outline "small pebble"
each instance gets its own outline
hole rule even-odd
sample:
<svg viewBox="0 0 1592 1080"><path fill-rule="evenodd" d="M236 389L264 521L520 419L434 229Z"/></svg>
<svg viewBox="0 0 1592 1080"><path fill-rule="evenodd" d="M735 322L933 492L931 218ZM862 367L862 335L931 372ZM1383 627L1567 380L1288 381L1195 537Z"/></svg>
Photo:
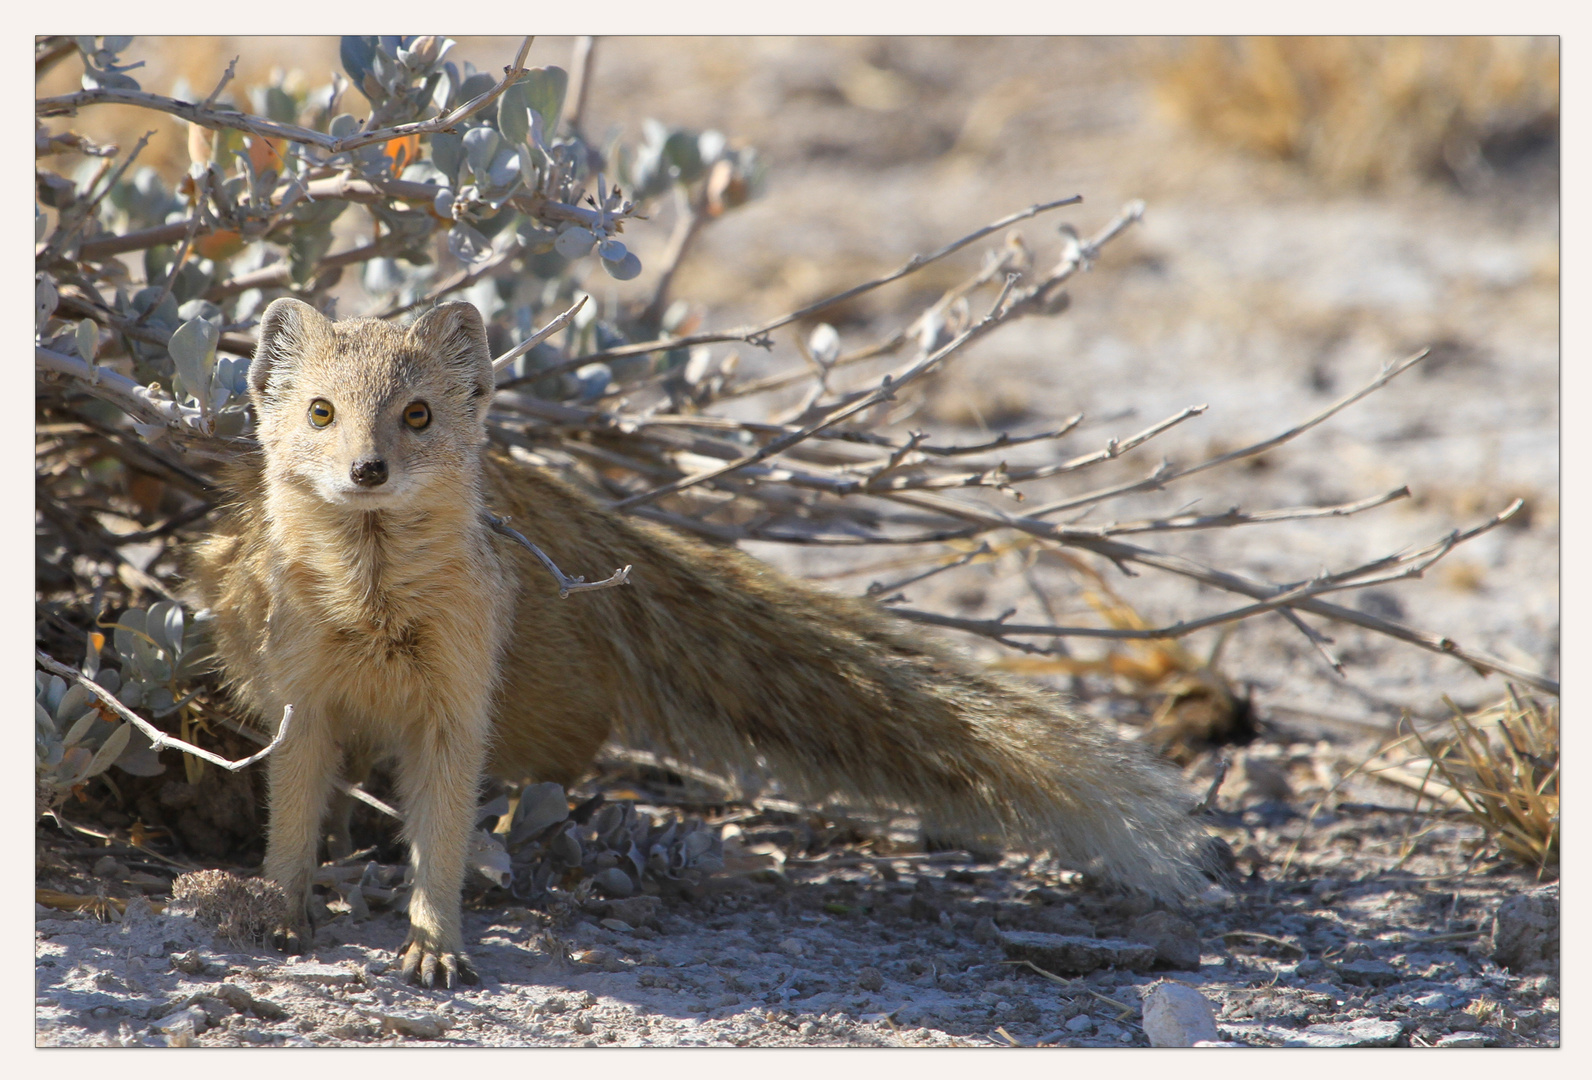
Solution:
<svg viewBox="0 0 1592 1080"><path fill-rule="evenodd" d="M1213 1009L1205 997L1194 989L1172 982L1163 982L1155 985L1143 998L1143 1027L1152 1047L1190 1047L1201 1041L1212 1041L1220 1039Z"/></svg>
<svg viewBox="0 0 1592 1080"><path fill-rule="evenodd" d="M1285 1045L1325 1048L1393 1046L1402 1032L1402 1027L1399 1023L1368 1018L1341 1023L1312 1025L1297 1033L1296 1037L1287 1041Z"/></svg>
<svg viewBox="0 0 1592 1080"><path fill-rule="evenodd" d="M1445 1048L1454 1048L1486 1047L1494 1041L1484 1033L1478 1032L1463 1031L1453 1033L1443 1036L1436 1041L1435 1046Z"/></svg>
<svg viewBox="0 0 1592 1080"><path fill-rule="evenodd" d="M395 1033L415 1038L434 1039L441 1036L446 1026L441 1018L435 1014L404 1010L385 1010L374 1014L375 1018L379 1020L383 1033L390 1034Z"/></svg>

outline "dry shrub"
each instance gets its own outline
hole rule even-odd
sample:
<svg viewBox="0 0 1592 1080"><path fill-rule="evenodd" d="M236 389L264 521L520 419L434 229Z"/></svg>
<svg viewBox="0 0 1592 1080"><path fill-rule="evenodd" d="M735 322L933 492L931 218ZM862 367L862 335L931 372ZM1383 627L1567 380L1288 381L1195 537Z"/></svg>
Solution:
<svg viewBox="0 0 1592 1080"><path fill-rule="evenodd" d="M180 875L173 883L171 907L176 911L190 914L201 923L212 928L228 939L237 942L259 941L285 920L288 908L286 897L278 884L261 878L241 878L222 870L204 870Z"/></svg>
<svg viewBox="0 0 1592 1080"><path fill-rule="evenodd" d="M1334 186L1353 187L1418 179L1446 171L1466 183L1485 177L1492 167L1533 146L1557 138L1559 110L1559 47L1555 38L1481 37L1255 37L1192 39L1172 49L1156 64L1159 100L1173 117L1210 137L1251 152L1300 163L1312 174Z"/></svg>
<svg viewBox="0 0 1592 1080"><path fill-rule="evenodd" d="M1451 735L1434 743L1416 735L1434 767L1460 799L1474 821L1482 826L1508 856L1539 870L1558 863L1560 834L1559 819L1559 704L1555 701L1545 705L1532 698L1522 699L1511 685L1507 699L1468 715L1445 696L1444 701L1452 709Z"/></svg>

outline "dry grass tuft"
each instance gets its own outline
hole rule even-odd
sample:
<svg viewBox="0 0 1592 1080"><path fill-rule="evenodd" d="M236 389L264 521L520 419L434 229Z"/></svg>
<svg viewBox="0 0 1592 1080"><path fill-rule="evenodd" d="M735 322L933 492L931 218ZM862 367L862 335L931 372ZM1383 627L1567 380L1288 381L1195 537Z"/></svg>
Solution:
<svg viewBox="0 0 1592 1080"><path fill-rule="evenodd" d="M1447 170L1462 182L1485 177L1493 165L1539 142L1557 137L1559 110L1559 52L1557 40L1510 37L1319 37L1196 38L1186 42L1156 63L1159 98L1174 118L1224 143L1259 154L1297 162L1331 186L1352 187L1418 179Z"/></svg>
<svg viewBox="0 0 1592 1080"><path fill-rule="evenodd" d="M179 876L173 883L171 908L176 911L192 914L198 921L214 929L230 940L241 943L260 941L285 920L288 909L286 897L278 884L259 878L241 878L222 870L204 870Z"/></svg>
<svg viewBox="0 0 1592 1080"><path fill-rule="evenodd" d="M1506 700L1468 715L1445 697L1451 711L1452 735L1433 744L1417 733L1416 738L1442 778L1459 797L1472 819L1484 828L1507 855L1539 871L1558 864L1560 832L1559 813L1559 703L1544 705L1531 698L1521 699L1512 685Z"/></svg>

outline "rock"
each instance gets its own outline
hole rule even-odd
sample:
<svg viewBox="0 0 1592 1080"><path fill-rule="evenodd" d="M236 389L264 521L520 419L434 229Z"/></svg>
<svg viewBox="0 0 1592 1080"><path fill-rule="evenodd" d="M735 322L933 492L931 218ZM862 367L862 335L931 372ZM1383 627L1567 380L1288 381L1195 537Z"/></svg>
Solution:
<svg viewBox="0 0 1592 1080"><path fill-rule="evenodd" d="M227 1017L235 1014L238 1010L234 1009L229 1003L216 996L205 994L196 995L193 1005L203 1010L210 1025L215 1026Z"/></svg>
<svg viewBox="0 0 1592 1080"><path fill-rule="evenodd" d="M346 986L361 982L361 973L346 967L330 964L310 962L284 966L281 973L284 978L297 982L310 985L333 986Z"/></svg>
<svg viewBox="0 0 1592 1080"><path fill-rule="evenodd" d="M155 1030L163 1034L170 1035L182 1032L193 1034L204 1031L209 1025L209 1019L204 1009L196 1005L175 1011L157 1021L153 1026Z"/></svg>
<svg viewBox="0 0 1592 1080"><path fill-rule="evenodd" d="M1127 934L1131 939L1153 945L1158 962L1168 967L1181 970L1199 970L1202 944L1196 927L1188 920L1167 911L1153 911L1135 920Z"/></svg>
<svg viewBox="0 0 1592 1080"><path fill-rule="evenodd" d="M281 1018L286 1014L282 1007L268 1000L254 997L244 989L232 983L223 983L209 990L210 994L226 1003L238 1012L251 1012L258 1017L265 1020L275 1020Z"/></svg>
<svg viewBox="0 0 1592 1080"><path fill-rule="evenodd" d="M1401 973L1386 961L1367 959L1359 959L1337 963L1334 968L1344 981L1355 985L1376 987L1390 985L1399 981Z"/></svg>
<svg viewBox="0 0 1592 1080"><path fill-rule="evenodd" d="M1489 942L1491 958L1498 964L1516 974L1557 974L1559 965L1559 885L1555 883L1506 899L1499 907L1492 922Z"/></svg>
<svg viewBox="0 0 1592 1080"><path fill-rule="evenodd" d="M1441 1037L1436 1041L1435 1046L1444 1048L1453 1047L1485 1047L1491 1045L1493 1040L1484 1033L1464 1031L1452 1033Z"/></svg>
<svg viewBox="0 0 1592 1080"><path fill-rule="evenodd" d="M1241 1042L1223 1040L1198 1040L1191 1045L1196 1048L1203 1048L1207 1047L1218 1048L1241 1048L1249 1045Z"/></svg>
<svg viewBox="0 0 1592 1080"><path fill-rule="evenodd" d="M1067 1031L1077 1034L1089 1032L1095 1028L1094 1018L1086 1014L1081 1014L1068 1020L1064 1026Z"/></svg>
<svg viewBox="0 0 1592 1080"><path fill-rule="evenodd" d="M1198 991L1177 983L1163 982L1154 986L1142 999L1143 1028L1152 1047L1191 1047L1202 1041L1214 1042L1220 1039L1212 1006Z"/></svg>
<svg viewBox="0 0 1592 1080"><path fill-rule="evenodd" d="M988 944L998 940L999 929L991 916L985 915L977 919L971 932L973 939L983 944Z"/></svg>
<svg viewBox="0 0 1592 1080"><path fill-rule="evenodd" d="M878 992L883 988L884 982L883 973L875 966L865 966L857 971L857 984L860 989L870 992Z"/></svg>
<svg viewBox="0 0 1592 1080"><path fill-rule="evenodd" d="M440 1037L446 1029L446 1022L436 1014L405 1010L387 1010L373 1014L379 1020L383 1032L389 1034L395 1033L414 1038L433 1039Z"/></svg>
<svg viewBox="0 0 1592 1080"><path fill-rule="evenodd" d="M1402 1033L1402 1025L1397 1022L1372 1019L1368 1018L1342 1023L1312 1025L1297 1033L1294 1038L1285 1041L1285 1045L1324 1048L1368 1047L1394 1046Z"/></svg>
<svg viewBox="0 0 1592 1080"><path fill-rule="evenodd" d="M1080 975L1111 966L1137 971L1147 971L1155 964L1156 952L1154 946L1120 939L1104 939L1059 935L1033 931L1005 931L998 936L999 944L1009 959L1029 961L1057 975Z"/></svg>

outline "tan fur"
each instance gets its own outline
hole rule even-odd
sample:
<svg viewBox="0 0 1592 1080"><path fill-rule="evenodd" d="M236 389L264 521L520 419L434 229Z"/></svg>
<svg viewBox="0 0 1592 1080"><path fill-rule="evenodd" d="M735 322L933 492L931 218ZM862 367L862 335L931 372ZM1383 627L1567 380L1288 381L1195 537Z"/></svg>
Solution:
<svg viewBox="0 0 1592 1080"><path fill-rule="evenodd" d="M1186 812L1187 800L1166 767L1048 695L987 673L909 632L870 603L815 591L732 549L713 548L611 512L561 481L481 445L490 362L478 314L466 304L443 305L406 332L370 319L332 323L292 300L268 308L252 378L264 456L239 470L237 506L196 554L195 575L213 611L226 678L246 707L271 720L292 702L295 728L270 760L272 819L265 872L296 896L306 893L332 776L346 758L356 772L377 756L394 755L417 879L407 971L469 971L459 932L459 893L479 774L573 782L613 730L643 733L672 752L708 765L766 763L787 787L813 799L829 795L919 810L948 834L1055 853L1074 864L1167 898L1195 886L1203 833ZM535 556L483 525L483 510L507 516L568 572L594 574L632 563L632 585L561 599ZM387 459L398 496L374 509L338 504L352 462L375 452ZM400 412L417 398L430 404L434 421L424 432L405 431ZM338 424L315 430L306 418L315 397L334 402Z"/></svg>

